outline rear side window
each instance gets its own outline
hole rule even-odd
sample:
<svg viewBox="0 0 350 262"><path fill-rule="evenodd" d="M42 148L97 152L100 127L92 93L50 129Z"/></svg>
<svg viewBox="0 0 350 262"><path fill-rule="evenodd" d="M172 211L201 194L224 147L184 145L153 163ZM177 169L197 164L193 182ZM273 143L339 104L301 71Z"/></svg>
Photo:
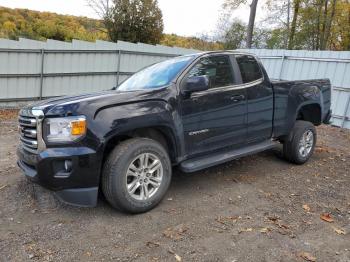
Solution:
<svg viewBox="0 0 350 262"><path fill-rule="evenodd" d="M210 78L211 88L228 86L233 84L233 75L230 60L228 56L224 55L225 56L219 56L205 57L199 60L189 72L187 76L189 79L189 77L206 75Z"/></svg>
<svg viewBox="0 0 350 262"><path fill-rule="evenodd" d="M245 55L235 55L238 65L241 72L242 78L243 83L248 83L262 78L263 76L259 65L258 64L256 60L253 56Z"/></svg>

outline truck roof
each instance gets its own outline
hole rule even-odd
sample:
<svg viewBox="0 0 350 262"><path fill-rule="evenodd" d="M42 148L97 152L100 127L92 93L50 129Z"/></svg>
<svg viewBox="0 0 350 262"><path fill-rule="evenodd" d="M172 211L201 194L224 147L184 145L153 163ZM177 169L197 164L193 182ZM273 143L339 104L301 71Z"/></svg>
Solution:
<svg viewBox="0 0 350 262"><path fill-rule="evenodd" d="M256 57L258 56L252 53L242 51L238 50L217 50L215 51L206 51L190 54L188 55L194 55L198 57L201 56L209 54L228 54L226 53L235 54L241 54L250 55Z"/></svg>

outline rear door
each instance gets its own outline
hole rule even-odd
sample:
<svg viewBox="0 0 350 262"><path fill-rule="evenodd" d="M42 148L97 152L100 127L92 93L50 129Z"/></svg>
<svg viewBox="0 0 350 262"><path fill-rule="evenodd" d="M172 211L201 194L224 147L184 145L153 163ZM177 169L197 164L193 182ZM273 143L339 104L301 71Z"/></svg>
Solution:
<svg viewBox="0 0 350 262"><path fill-rule="evenodd" d="M237 89L237 78L240 78L237 66L233 70L234 56L227 54L221 54L219 55L210 55L203 57L195 64L189 70L182 81L183 84L189 77L194 76L207 75L210 80L210 90L193 93L188 97L181 97L182 119L187 155L194 155L216 150L235 145L244 144L246 137L246 90L239 87Z"/></svg>
<svg viewBox="0 0 350 262"><path fill-rule="evenodd" d="M254 56L243 54L236 54L235 57L241 73L242 82L245 87L247 96L247 142L259 142L271 138L272 134L273 116L273 90L270 81L264 75L262 68Z"/></svg>

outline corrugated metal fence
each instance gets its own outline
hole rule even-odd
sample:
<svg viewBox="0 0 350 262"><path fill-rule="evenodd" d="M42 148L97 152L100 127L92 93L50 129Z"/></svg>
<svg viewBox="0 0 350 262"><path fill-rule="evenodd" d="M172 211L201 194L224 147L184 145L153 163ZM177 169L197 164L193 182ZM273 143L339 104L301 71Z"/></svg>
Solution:
<svg viewBox="0 0 350 262"><path fill-rule="evenodd" d="M9 106L18 106L26 102L48 97L66 95L110 89L138 70L150 64L183 54L195 53L199 51L174 47L175 48L158 45L136 44L120 41L116 43L101 41L96 41L96 43L74 40L70 43L52 40L48 40L45 42L22 39L16 41L0 39L0 107ZM333 115L332 120L334 125L343 127L350 128L350 52L310 51L298 50L274 50L252 49L243 51L254 53L260 57L270 77L274 79L293 80L324 78L329 78L332 83L332 103Z"/></svg>
<svg viewBox="0 0 350 262"><path fill-rule="evenodd" d="M100 41L93 43L75 40L70 43L52 40L45 42L22 39L16 41L0 39L0 106L19 106L27 101L31 101L54 96L67 95L110 89L138 70L148 65L176 56L198 52L198 50L168 47L159 45L137 44L119 41L115 43Z"/></svg>
<svg viewBox="0 0 350 262"><path fill-rule="evenodd" d="M274 79L289 80L318 79L316 78L329 78L332 84L332 107L333 113L332 120L332 124L338 126L348 128L350 129L350 52L346 51L341 52L329 51L316 51L294 50L277 50L257 49L243 50L242 51L254 53L260 57L270 77Z"/></svg>

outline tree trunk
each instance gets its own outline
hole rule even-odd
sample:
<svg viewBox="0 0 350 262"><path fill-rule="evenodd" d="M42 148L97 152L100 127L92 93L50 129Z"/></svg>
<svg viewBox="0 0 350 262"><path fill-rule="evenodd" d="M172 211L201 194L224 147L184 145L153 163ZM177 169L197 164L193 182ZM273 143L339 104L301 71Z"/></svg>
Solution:
<svg viewBox="0 0 350 262"><path fill-rule="evenodd" d="M296 28L296 24L299 11L300 5L301 0L295 0L294 3L294 10L293 17L291 25L291 29L290 31L288 45L288 49L293 49L294 47L294 40Z"/></svg>
<svg viewBox="0 0 350 262"><path fill-rule="evenodd" d="M326 27L327 22L328 10L328 0L325 0L324 5L323 17L323 21L321 33L320 38L320 50L324 50L324 43Z"/></svg>
<svg viewBox="0 0 350 262"><path fill-rule="evenodd" d="M316 39L316 45L315 49L318 50L319 50L320 46L320 40L321 24L321 19L322 5L322 1L318 1L317 4L317 23L316 28L317 26Z"/></svg>
<svg viewBox="0 0 350 262"><path fill-rule="evenodd" d="M284 43L284 48L287 49L288 47L288 41L290 33L290 12L291 0L288 0L287 5L287 32Z"/></svg>
<svg viewBox="0 0 350 262"><path fill-rule="evenodd" d="M347 37L348 35L347 40L348 40L346 49L344 50L350 50L350 30L347 31ZM349 5L348 12L348 19L349 29L350 27L350 7Z"/></svg>
<svg viewBox="0 0 350 262"><path fill-rule="evenodd" d="M246 44L247 48L251 48L252 44L252 40L254 27L256 12L258 0L252 0L252 2L250 6L250 12L249 21L247 29L247 37Z"/></svg>
<svg viewBox="0 0 350 262"><path fill-rule="evenodd" d="M324 38L323 40L323 44L321 48L321 50L325 50L327 48L327 44L329 39L331 28L335 13L336 4L337 0L333 0L332 2L332 6L331 13L330 17L328 19L328 15L327 18L325 28Z"/></svg>

